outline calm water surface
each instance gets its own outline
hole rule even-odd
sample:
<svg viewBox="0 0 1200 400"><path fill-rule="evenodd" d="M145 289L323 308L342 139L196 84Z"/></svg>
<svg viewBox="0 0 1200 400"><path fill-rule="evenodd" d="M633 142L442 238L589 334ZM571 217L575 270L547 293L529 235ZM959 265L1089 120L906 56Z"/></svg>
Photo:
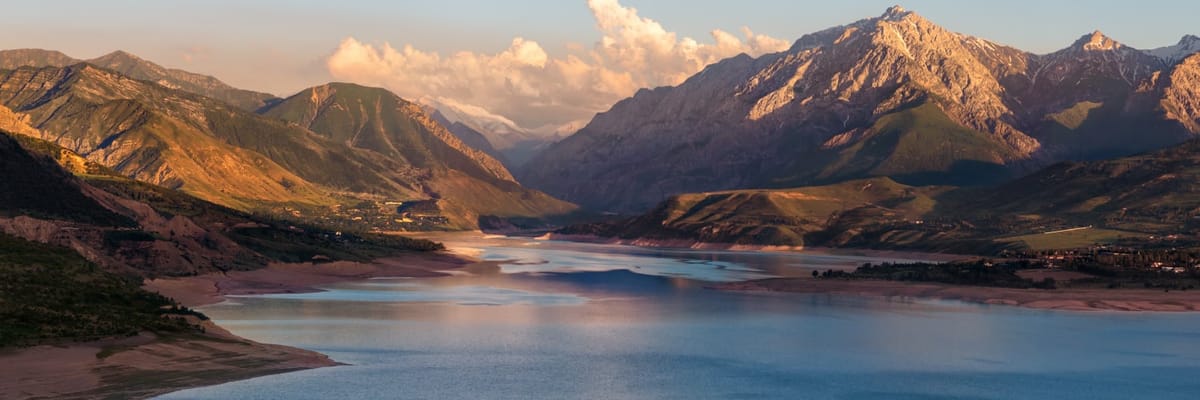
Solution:
<svg viewBox="0 0 1200 400"><path fill-rule="evenodd" d="M704 289L706 284L763 277L807 275L814 269L845 268L874 259L870 257L663 250L457 235L439 238L458 251L505 263L500 273L429 279L377 279L333 285L318 293L241 297L202 310L237 335L316 350L350 365L284 374L174 393L162 399L1001 399L1200 399L1200 315L1053 312L953 302L863 298L849 296L725 293Z"/></svg>

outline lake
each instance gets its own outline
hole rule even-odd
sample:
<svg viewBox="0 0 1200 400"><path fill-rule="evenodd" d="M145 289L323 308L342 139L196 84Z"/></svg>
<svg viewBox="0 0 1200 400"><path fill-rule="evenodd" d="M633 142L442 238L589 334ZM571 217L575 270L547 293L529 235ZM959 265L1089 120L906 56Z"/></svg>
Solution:
<svg viewBox="0 0 1200 400"><path fill-rule="evenodd" d="M713 283L766 277L809 275L813 269L846 269L865 262L898 260L857 255L669 250L457 234L437 237L454 250L485 260L503 261L500 272L429 279L377 279L326 286L324 292L240 297L200 309L233 333L255 340L316 350L348 365L271 376L172 393L161 399L944 399L1196 399L1200 390L1200 314L1061 312L932 300L820 295L719 292L705 288Z"/></svg>

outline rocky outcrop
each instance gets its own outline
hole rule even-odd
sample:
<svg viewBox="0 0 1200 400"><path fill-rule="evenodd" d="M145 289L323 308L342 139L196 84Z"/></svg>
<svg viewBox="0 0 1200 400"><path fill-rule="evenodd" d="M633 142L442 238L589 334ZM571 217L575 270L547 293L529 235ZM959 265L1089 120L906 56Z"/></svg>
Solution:
<svg viewBox="0 0 1200 400"><path fill-rule="evenodd" d="M1169 119L1176 121L1185 126L1193 134L1200 133L1200 52L1185 58L1176 65L1167 76L1163 84L1161 105Z"/></svg>

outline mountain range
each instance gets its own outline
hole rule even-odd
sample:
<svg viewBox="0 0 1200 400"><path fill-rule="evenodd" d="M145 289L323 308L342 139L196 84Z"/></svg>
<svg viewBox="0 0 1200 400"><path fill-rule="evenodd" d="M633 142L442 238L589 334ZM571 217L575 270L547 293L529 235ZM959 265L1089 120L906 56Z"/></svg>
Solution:
<svg viewBox="0 0 1200 400"><path fill-rule="evenodd" d="M785 51L754 58L743 54L711 65L678 86L645 89L598 115L580 131L542 151L517 173L522 183L593 209L621 212L643 212L673 194L744 188L784 188L874 177L889 177L905 185L973 185L1001 183L1059 161L1103 159L1163 148L1200 134L1200 87L1196 38L1188 35L1176 45L1147 51L1130 48L1098 32L1088 33L1062 51L1039 55L947 30L913 12L895 6L879 16L803 36Z"/></svg>
<svg viewBox="0 0 1200 400"><path fill-rule="evenodd" d="M806 35L788 50L755 58L741 55L714 64L677 86L643 90L596 117L579 132L549 146L550 137L468 109L406 100L384 89L339 82L312 87L285 98L233 88L212 77L166 68L121 51L83 62L55 51L26 49L0 52L0 130L63 147L57 160L76 174L118 176L239 212L333 228L367 231L466 229L543 221L577 212L576 206L551 196L575 201L594 211L650 212L639 221L684 232L704 228L717 240L770 237L772 241L809 243L834 225L864 233L865 222L876 227L924 218L980 221L998 217L947 211L971 207L954 199L972 192L993 200L1022 187L1000 186L1005 192L983 192L1025 176L1022 185L1035 188L1039 174L1060 169L1059 162L1110 159L1174 146L1200 132L1200 39L1188 35L1175 45L1139 51L1093 31L1061 51L1038 55L947 30L910 11L894 6L880 16ZM780 217L789 228L769 232L746 228L745 222ZM871 206L851 212L818 200L838 198ZM1061 188L1099 178L1081 175L1053 183ZM865 199L851 189L866 186L886 189ZM1070 211L1021 211L1063 219ZM631 231L608 225L603 233L628 236ZM988 209L1007 210L1022 202L1011 199ZM1104 209L1099 194L1080 200ZM1129 181L1113 193L1136 192Z"/></svg>
<svg viewBox="0 0 1200 400"><path fill-rule="evenodd" d="M0 104L29 128L14 131L51 141L134 179L186 192L202 199L244 211L292 215L299 218L328 220L378 229L466 229L476 227L480 216L533 218L568 213L575 207L519 185L500 162L462 143L417 106L383 90L336 84L313 87L287 99L262 98L261 105L245 103L241 106L202 95L219 86L188 86L171 82L171 75L192 82L220 82L215 79L169 70L121 52L65 67L28 65L70 61L56 52L24 50L0 54L1 65L21 67L0 71ZM425 202L434 204L424 220L400 220L393 204ZM143 76L168 76L159 80L139 79L96 64L92 60ZM346 205L361 205L364 201L375 204L350 211ZM245 91L225 90L220 93L239 94Z"/></svg>
<svg viewBox="0 0 1200 400"><path fill-rule="evenodd" d="M235 88L213 77L175 69L166 68L123 51L117 51L95 58L87 60L76 59L60 52L37 49L0 50L0 69L15 69L23 66L34 67L64 67L75 64L86 63L111 70L134 79L153 82L163 86L213 98L252 112L279 99L274 95Z"/></svg>

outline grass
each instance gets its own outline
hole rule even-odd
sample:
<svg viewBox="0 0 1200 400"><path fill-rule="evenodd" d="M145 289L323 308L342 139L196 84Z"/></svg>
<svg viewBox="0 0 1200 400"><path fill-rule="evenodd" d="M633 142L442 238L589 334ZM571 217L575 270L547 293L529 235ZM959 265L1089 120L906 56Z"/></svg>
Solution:
<svg viewBox="0 0 1200 400"><path fill-rule="evenodd" d="M874 123L867 138L841 151L837 160L823 169L821 177L827 181L868 176L890 176L902 182L915 185L936 184L975 184L991 182L1006 175L1002 161L1013 156L1006 148L988 135L962 126L954 122L934 102L926 102L918 106L884 116Z"/></svg>
<svg viewBox="0 0 1200 400"><path fill-rule="evenodd" d="M1103 103L1092 102L1088 101L1083 101L1067 109L1057 113L1050 114L1047 118L1060 124L1064 127L1072 130L1080 128L1088 118L1092 110L1102 107Z"/></svg>
<svg viewBox="0 0 1200 400"><path fill-rule="evenodd" d="M1036 251L1083 248L1098 244L1113 244L1123 238L1135 237L1144 235L1134 232L1106 229L1090 228L1063 232L1045 233L1039 233L995 239L999 242L1015 242L1022 243L1030 249Z"/></svg>

